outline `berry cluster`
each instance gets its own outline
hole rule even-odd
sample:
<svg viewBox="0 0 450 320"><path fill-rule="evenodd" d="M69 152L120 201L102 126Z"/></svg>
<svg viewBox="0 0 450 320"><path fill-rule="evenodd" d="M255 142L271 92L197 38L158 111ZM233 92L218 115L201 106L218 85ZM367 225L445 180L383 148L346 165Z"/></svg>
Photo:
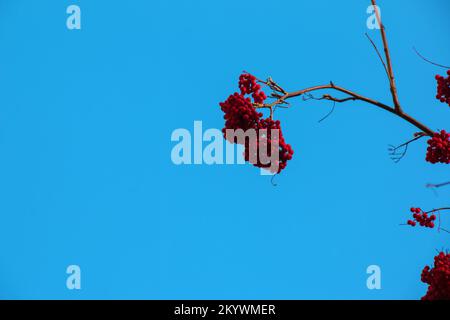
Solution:
<svg viewBox="0 0 450 320"><path fill-rule="evenodd" d="M450 107L450 70L448 70L447 73L448 76L446 78L442 76L438 75L437 74L435 78L437 81L437 92L436 99L440 100L443 103L447 103Z"/></svg>
<svg viewBox="0 0 450 320"><path fill-rule="evenodd" d="M261 90L261 86L257 83L257 78L252 75L248 73L244 73L240 75L239 82L239 87L242 95L248 94L252 94L253 99L255 103L260 104L264 103L264 102L267 97L263 90L262 92Z"/></svg>
<svg viewBox="0 0 450 320"><path fill-rule="evenodd" d="M414 208L414 207L409 210L413 213L413 216L414 220L409 220L408 219L407 224L413 227L415 227L418 222L420 226L430 228L434 228L435 225L434 222L436 220L436 216L433 214L429 216L428 217L428 213L424 212L419 208Z"/></svg>
<svg viewBox="0 0 450 320"><path fill-rule="evenodd" d="M262 116L262 113L258 113L252 103L250 98L238 93L234 93L233 95L230 95L226 101L220 103L221 108L224 113L225 124L225 128L223 130L224 135L226 129L231 129L236 130L240 129L244 130L252 129L256 129L259 121Z"/></svg>
<svg viewBox="0 0 450 320"><path fill-rule="evenodd" d="M259 122L258 127L259 138L245 150L244 155L245 160L251 162L254 166L268 169L274 173L280 173L287 165L287 161L291 160L294 152L291 146L285 142L281 129L279 120L275 121L269 118L263 119ZM262 147L266 151L267 157L271 158L273 152L278 152L278 158L277 163L269 163L266 161L262 161L259 151Z"/></svg>
<svg viewBox="0 0 450 320"><path fill-rule="evenodd" d="M427 150L426 161L434 164L437 163L441 163L450 164L450 133L448 133L444 130L439 131L441 132L436 132L431 139L428 140L428 146Z"/></svg>
<svg viewBox="0 0 450 320"><path fill-rule="evenodd" d="M426 295L421 300L450 300L450 254L448 253L440 252L434 259L434 269L427 266L423 269L421 276L421 280L428 285L428 289Z"/></svg>
<svg viewBox="0 0 450 320"><path fill-rule="evenodd" d="M227 139L226 133L227 129L238 130L254 130L258 141L249 141L247 138L243 143L245 148L244 155L245 160L250 162L257 167L268 169L274 173L278 173L286 167L288 160L292 159L293 151L290 145L285 142L279 120L275 121L269 118L264 119L262 113L257 112L255 104L263 104L266 98L266 94L261 90L261 86L257 83L257 79L252 74L244 73L239 77L239 85L240 93L237 92L229 96L226 101L220 103L221 109L224 112L225 126L222 130L225 138L233 143L239 143L239 141ZM279 157L278 163L268 163L260 158L260 148L265 148L267 157L271 158L272 152L279 152ZM278 134L273 134L273 130L277 130ZM274 149L278 146L278 150Z"/></svg>

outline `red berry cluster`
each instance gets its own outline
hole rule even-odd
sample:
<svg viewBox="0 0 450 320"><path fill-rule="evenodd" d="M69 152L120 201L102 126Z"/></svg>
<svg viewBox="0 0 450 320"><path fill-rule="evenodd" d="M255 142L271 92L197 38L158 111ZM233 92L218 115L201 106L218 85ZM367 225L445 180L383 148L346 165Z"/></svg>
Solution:
<svg viewBox="0 0 450 320"><path fill-rule="evenodd" d="M414 220L409 220L408 219L407 224L413 227L415 227L417 222L418 224L423 227L434 228L435 225L434 222L436 220L436 216L433 214L429 216L428 217L428 213L424 212L419 208L414 208L414 207L409 210L413 213L413 216Z"/></svg>
<svg viewBox="0 0 450 320"><path fill-rule="evenodd" d="M450 254L448 253L440 252L434 259L434 269L427 266L423 269L421 276L421 281L429 285L426 295L421 300L450 300Z"/></svg>
<svg viewBox="0 0 450 320"><path fill-rule="evenodd" d="M434 164L437 163L441 163L450 164L450 133L448 133L444 130L439 131L441 132L436 132L431 139L428 140L428 146L427 150L426 161Z"/></svg>
<svg viewBox="0 0 450 320"><path fill-rule="evenodd" d="M447 103L450 107L450 70L448 70L447 73L448 76L446 78L442 76L438 75L437 74L435 78L437 81L437 92L436 99L440 100L443 103Z"/></svg>
<svg viewBox="0 0 450 320"><path fill-rule="evenodd" d="M223 130L224 135L226 129L231 129L235 130L240 129L244 130L252 129L256 129L259 121L262 116L262 113L258 113L255 107L254 107L250 98L238 93L234 93L233 95L230 95L226 101L220 103L221 108L224 113L225 124L225 128Z"/></svg>
<svg viewBox="0 0 450 320"><path fill-rule="evenodd" d="M268 168L272 169L277 167L276 173L278 173L286 167L288 160L292 159L293 151L290 145L286 143L282 134L280 123L269 118L264 119L262 113L257 112L254 104L263 104L266 98L266 94L261 90L261 86L257 83L257 79L252 74L244 73L239 77L239 85L240 93L235 93L229 96L226 101L220 103L221 108L224 113L225 125L222 131L226 140L226 129L236 130L241 129L245 131L254 128L257 139L256 143L251 144L247 138L244 144L245 149L244 155L246 162L253 159L252 164L261 168ZM259 149L264 146L267 154L270 158L272 149L278 143L279 160L277 164L268 164L259 157ZM272 137L271 129L275 129L279 131L278 139L276 136ZM266 134L260 134L264 128ZM229 141L235 143L238 141Z"/></svg>
<svg viewBox="0 0 450 320"><path fill-rule="evenodd" d="M261 104L264 103L264 102L267 97L263 90L262 92L261 90L261 86L257 83L257 78L252 75L248 73L244 73L240 75L239 82L239 86L242 95L248 94L252 94L255 103Z"/></svg>
<svg viewBox="0 0 450 320"><path fill-rule="evenodd" d="M258 125L258 133L264 133L259 135L256 145L251 145L245 150L244 155L246 161L250 161L255 167L266 168L270 170L274 173L280 173L287 165L287 161L291 160L294 152L291 146L285 142L281 129L279 120L275 121L269 118L261 120ZM259 151L260 147L265 149L268 157L271 157L272 152L278 152L278 163L266 163L260 158ZM278 145L278 149L271 150ZM276 129L278 134L273 135Z"/></svg>

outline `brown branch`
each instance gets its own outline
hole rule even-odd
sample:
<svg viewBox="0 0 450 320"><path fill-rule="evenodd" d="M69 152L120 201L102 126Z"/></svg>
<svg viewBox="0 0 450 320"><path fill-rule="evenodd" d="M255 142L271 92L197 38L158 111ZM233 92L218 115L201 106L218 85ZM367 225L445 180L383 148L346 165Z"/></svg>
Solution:
<svg viewBox="0 0 450 320"><path fill-rule="evenodd" d="M390 89L393 100L395 111L398 113L402 113L402 109L399 102L397 90L392 65L387 39L386 35L385 28L381 20L380 12L379 11L375 0L371 0L372 4L374 8L377 20L380 27L381 35L383 43L384 50L388 72L390 84Z"/></svg>
<svg viewBox="0 0 450 320"><path fill-rule="evenodd" d="M398 112L393 108L385 104L370 98L368 98L359 94L339 86L334 85L334 83L331 83L327 85L321 85L308 88L288 93L282 96L273 102L269 104L255 105L256 108L267 108L271 109L275 106L285 102L285 100L300 96L310 92L321 90L329 89L341 92L346 94L350 97L344 99L340 99L334 98L328 95L324 95L324 99L331 100L337 102L343 102L351 100L358 100L363 101L370 104L394 114L410 123L419 129L427 135L432 136L435 132L420 122L409 115L403 112Z"/></svg>
<svg viewBox="0 0 450 320"><path fill-rule="evenodd" d="M257 80L264 84L274 91L271 96L276 100L269 104L254 104L255 108L266 108L270 109L270 118L273 118L273 108L281 104L287 103L286 100L292 98L300 96L314 91L325 90L334 90L348 95L348 97L342 99L336 98L328 94L323 95L320 100L324 99L340 103L359 100L373 105L389 112L403 119L418 128L423 132L423 136L432 136L434 131L403 111L399 102L395 80L385 29L375 0L371 0L372 4L374 8L377 20L380 27L386 61L385 63L377 47L370 37L366 35L374 47L380 59L389 78L390 88L394 106L392 107L373 99L364 96L344 88L335 85L331 81L330 84L316 86L289 93L276 83L270 77L267 81Z"/></svg>

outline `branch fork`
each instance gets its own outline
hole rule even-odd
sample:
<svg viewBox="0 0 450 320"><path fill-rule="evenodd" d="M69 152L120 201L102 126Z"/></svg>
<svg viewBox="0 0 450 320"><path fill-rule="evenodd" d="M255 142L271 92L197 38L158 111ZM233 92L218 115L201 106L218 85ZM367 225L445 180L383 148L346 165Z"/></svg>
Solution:
<svg viewBox="0 0 450 320"><path fill-rule="evenodd" d="M302 96L315 91L327 90L331 90L346 94L345 98L338 98L328 94L323 94L321 98L316 98L316 100L328 100L337 103L343 103L349 101L362 101L375 106L391 113L401 118L418 128L421 136L432 136L435 132L425 125L403 111L399 101L392 64L386 34L385 28L381 20L381 17L375 0L371 0L374 7L377 20L380 27L381 36L383 44L385 59L385 63L377 47L370 37L366 34L376 51L383 65L388 77L393 106L390 106L383 103L342 87L335 85L332 81L328 84L316 86L292 92L287 92L270 77L265 81L257 79L257 81L269 87L272 91L270 97L275 101L265 104L254 104L255 108L265 108L270 109L270 115L272 119L274 108L287 104L289 99L296 97Z"/></svg>

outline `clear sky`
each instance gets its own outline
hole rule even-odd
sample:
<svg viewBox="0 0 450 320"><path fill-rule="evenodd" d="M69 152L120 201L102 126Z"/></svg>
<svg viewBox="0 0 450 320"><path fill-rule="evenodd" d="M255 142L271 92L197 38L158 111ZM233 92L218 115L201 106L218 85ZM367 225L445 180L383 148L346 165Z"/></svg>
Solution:
<svg viewBox="0 0 450 320"><path fill-rule="evenodd" d="M263 78L270 76L290 91L331 81L389 104L391 100L384 71L364 32L381 45L378 31L366 29L368 0L331 1L265 0L174 1L0 0L0 298L31 298L248 299L418 299L426 292L426 286L420 283L420 272L441 247L449 247L449 234L398 226L408 219L410 205L430 209L449 205L450 188L440 190L437 196L425 187L425 183L450 181L449 167L425 163L425 140L411 145L406 157L397 164L389 159L386 146L406 142L417 129L384 111L357 101L339 105L327 120L317 123L331 108L330 102L295 100L290 110L277 110L276 117L282 121L284 136L295 150L294 158L276 179L277 188L252 165L176 166L171 162L171 133L178 128L193 129L195 119L203 122L203 128L223 128L223 119L218 103L236 90L238 76L243 69ZM386 24L400 99L407 111L434 129L445 128L450 119L450 109L436 101L435 73L445 71L421 61L411 49L415 45L424 55L443 64L450 64L448 1L378 1ZM72 4L81 6L82 30L66 29L66 7ZM82 290L66 289L67 265L80 265L82 272ZM366 289L366 268L373 264L381 266L382 290ZM450 217L443 217L443 224L450 227Z"/></svg>

